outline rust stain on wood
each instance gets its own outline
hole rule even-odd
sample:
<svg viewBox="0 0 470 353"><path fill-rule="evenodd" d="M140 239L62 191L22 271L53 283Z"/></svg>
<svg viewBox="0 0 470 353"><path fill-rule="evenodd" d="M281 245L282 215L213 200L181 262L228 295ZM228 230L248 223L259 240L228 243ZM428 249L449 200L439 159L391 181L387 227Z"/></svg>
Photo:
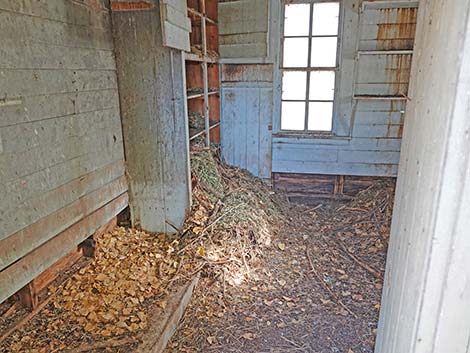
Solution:
<svg viewBox="0 0 470 353"><path fill-rule="evenodd" d="M112 11L129 11L144 10L148 10L153 8L154 7L152 3L146 1L142 1L134 2L128 1L130 2L112 2L111 7Z"/></svg>
<svg viewBox="0 0 470 353"><path fill-rule="evenodd" d="M378 24L377 39L379 48L383 50L408 49L413 49L417 18L417 8L401 8L399 9L380 9L382 21ZM393 14L396 14L396 20L394 18Z"/></svg>
<svg viewBox="0 0 470 353"><path fill-rule="evenodd" d="M391 92L388 94L395 95L399 95L406 96L408 92L408 88L410 76L411 65L412 55L402 55L399 54L395 55L391 55L387 56L386 61L385 70L390 83L391 83Z"/></svg>

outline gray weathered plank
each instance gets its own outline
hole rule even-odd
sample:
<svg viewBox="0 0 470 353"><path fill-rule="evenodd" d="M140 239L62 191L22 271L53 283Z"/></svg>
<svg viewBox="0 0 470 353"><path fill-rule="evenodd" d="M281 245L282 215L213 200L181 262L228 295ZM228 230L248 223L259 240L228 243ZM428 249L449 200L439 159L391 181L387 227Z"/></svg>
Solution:
<svg viewBox="0 0 470 353"><path fill-rule="evenodd" d="M37 248L24 257L7 268L0 272L0 303L12 295L53 264L74 247L92 234L119 213L123 209L127 206L128 202L127 192L87 217L66 230L48 242Z"/></svg>
<svg viewBox="0 0 470 353"><path fill-rule="evenodd" d="M63 70L57 69L39 70L20 70L4 69L0 75L0 96L5 97L27 97L54 93L55 94L68 93L81 91L104 90L117 88L117 81L115 71L109 70L98 71L92 70Z"/></svg>
<svg viewBox="0 0 470 353"><path fill-rule="evenodd" d="M117 197L127 191L127 182L124 176L122 176L108 184L101 187L65 206L35 222L18 232L0 240L0 271L69 227L78 222L109 202L109 200ZM55 194L52 194L48 199L51 203L56 201ZM65 191L68 192L74 192L73 188Z"/></svg>

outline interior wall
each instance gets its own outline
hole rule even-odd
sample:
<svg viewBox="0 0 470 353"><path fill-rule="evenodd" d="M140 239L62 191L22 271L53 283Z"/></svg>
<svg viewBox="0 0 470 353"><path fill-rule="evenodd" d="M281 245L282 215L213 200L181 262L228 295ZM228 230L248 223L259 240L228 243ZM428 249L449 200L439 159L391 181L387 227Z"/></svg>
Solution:
<svg viewBox="0 0 470 353"><path fill-rule="evenodd" d="M280 126L282 85L280 57L275 67L275 77L274 86L277 93L274 100L273 153L272 172L277 173L296 173L364 176L396 176L399 162L405 110L414 38L417 1L382 1L344 0L342 4L342 23L339 53L339 82L336 88L336 99L332 134L298 134L281 131Z"/></svg>
<svg viewBox="0 0 470 353"><path fill-rule="evenodd" d="M2 37L0 47L0 212L0 302L22 287L109 220L127 205L127 183L124 176L124 158L116 74L109 10L106 1L89 0L81 1L28 1L6 0L0 2L0 32ZM61 232L74 225L78 225L67 237Z"/></svg>
<svg viewBox="0 0 470 353"><path fill-rule="evenodd" d="M252 58L249 49L252 44L246 36L236 38L247 40L242 44L247 47L246 56L239 50L228 53L222 52L222 68L221 72L223 105L221 121L222 155L228 163L246 169L259 177L270 178L271 173L294 173L369 176L396 176L399 162L401 144L414 37L417 1L411 0L398 2L376 1L369 7L361 0L343 0L343 32L341 48L340 81L334 131L332 135L297 134L280 131L280 114L282 87L280 67L281 30L282 14L281 1L265 0L268 4L265 11L252 11L247 21L250 25L254 15L261 24L269 17L269 28L264 40L269 50L266 56ZM245 22L241 21L242 11L231 13L229 27L234 33L246 30ZM270 95L266 104L257 104L255 97L262 97ZM226 17L223 7L219 9L222 29ZM241 28L237 31L233 28L237 19ZM242 1L232 1L241 5Z"/></svg>
<svg viewBox="0 0 470 353"><path fill-rule="evenodd" d="M470 241L469 237L470 217L470 0L426 0L421 6L418 21L418 28L410 96L411 100L406 113L404 135L391 237L384 288L376 353L467 353L470 349L470 328L468 321L470 314Z"/></svg>

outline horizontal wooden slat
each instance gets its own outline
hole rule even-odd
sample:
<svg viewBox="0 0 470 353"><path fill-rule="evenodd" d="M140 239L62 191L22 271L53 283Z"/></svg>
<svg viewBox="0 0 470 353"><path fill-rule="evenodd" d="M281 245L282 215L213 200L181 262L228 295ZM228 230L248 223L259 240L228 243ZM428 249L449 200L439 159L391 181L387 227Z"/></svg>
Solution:
<svg viewBox="0 0 470 353"><path fill-rule="evenodd" d="M27 0L18 1L12 0L0 0L0 10L2 10L28 16L60 22L73 25L105 28L109 26L110 20L109 10L98 5L97 0L87 0L79 1L75 0L61 1L49 1ZM104 2L99 3L104 5Z"/></svg>
<svg viewBox="0 0 470 353"><path fill-rule="evenodd" d="M349 163L359 163L382 164L399 164L400 153L398 152L369 151L338 151L338 162Z"/></svg>
<svg viewBox="0 0 470 353"><path fill-rule="evenodd" d="M25 97L42 95L47 94L57 94L84 91L113 89L117 87L117 80L115 71L108 70L104 71L82 70L62 70L58 69L50 70L13 70L5 69L0 76L0 96L5 97Z"/></svg>
<svg viewBox="0 0 470 353"><path fill-rule="evenodd" d="M62 144L63 148L57 147L53 150L46 152L46 156L42 155L41 149L38 155L35 153L36 149L32 149L26 153L11 154L11 158L7 159L3 169L0 175L4 182L0 188L0 190L10 193L12 189L9 187L19 180L30 179L29 177L41 172L62 164L66 164L71 161L77 160L85 164L91 157L100 160L108 158L116 151L122 151L122 141L114 140L114 134L118 134L120 130L116 130L116 132L111 132L107 134L96 135L91 139L86 139L82 141L84 144L83 148L78 147L80 142L76 143L75 141L71 140L66 141ZM15 154L17 157L18 164L15 164ZM72 168L69 175L73 175L74 170ZM19 195L14 199L20 199ZM36 159L31 160L30 157ZM78 178L78 175L73 176ZM6 161L2 159L2 162Z"/></svg>
<svg viewBox="0 0 470 353"><path fill-rule="evenodd" d="M77 47L103 49L113 50L113 45L111 31L110 27L104 28L94 28L87 26L77 26L72 24L55 21L42 18L4 11L0 11L0 32L6 38L11 38L21 42L27 41L48 44L60 45L66 47Z"/></svg>
<svg viewBox="0 0 470 353"><path fill-rule="evenodd" d="M80 198L70 204L45 217L22 230L1 240L0 241L0 270L1 270L52 238L75 223L79 221L121 194L127 191L127 179L123 176L102 187ZM48 199L48 203L54 203L56 195L52 194ZM68 189L69 194L75 190ZM29 211L34 212L34 210Z"/></svg>
<svg viewBox="0 0 470 353"><path fill-rule="evenodd" d="M2 190L3 195L16 195L19 200L25 200L41 194L48 190L54 189L75 179L86 175L109 164L123 159L123 149L122 144L115 144L104 150L95 151L83 156L47 168L36 172L32 174L18 179L6 184Z"/></svg>
<svg viewBox="0 0 470 353"><path fill-rule="evenodd" d="M15 125L43 120L58 118L71 115L110 109L115 108L119 108L119 100L117 87L111 89L57 94L48 94L31 97L20 97L17 105L11 106L0 107L0 113L2 116L0 120L0 128Z"/></svg>
<svg viewBox="0 0 470 353"><path fill-rule="evenodd" d="M232 34L221 35L219 38L219 45L232 45L254 43L262 43L266 42L267 38L267 32L257 32L255 33Z"/></svg>
<svg viewBox="0 0 470 353"><path fill-rule="evenodd" d="M365 112L357 113L355 117L355 123L364 125L369 124L384 124L382 125L391 124L403 124L404 117L404 113L398 112Z"/></svg>
<svg viewBox="0 0 470 353"><path fill-rule="evenodd" d="M312 151L311 146L301 145L288 146L284 145L275 145L273 153L275 153L277 161L301 161L324 162L336 162L338 159L338 153L337 149L323 149L319 147Z"/></svg>
<svg viewBox="0 0 470 353"><path fill-rule="evenodd" d="M354 126L353 133L353 137L373 137L398 138L402 138L403 125L360 125L358 124Z"/></svg>
<svg viewBox="0 0 470 353"><path fill-rule="evenodd" d="M112 50L99 50L92 48L66 48L59 46L25 41L22 45L18 45L18 40L10 39L3 39L0 48L0 69L12 69L16 68L27 69L68 69L77 70L81 69L94 70L115 70L114 54ZM66 50L68 55L63 55Z"/></svg>
<svg viewBox="0 0 470 353"><path fill-rule="evenodd" d="M301 162L281 161L273 160L273 172L288 173L299 173L320 174L343 175L372 176L396 176L398 166L395 164L379 164L357 163L339 163L317 162Z"/></svg>
<svg viewBox="0 0 470 353"><path fill-rule="evenodd" d="M87 142L86 140L108 132L112 135L120 133L119 108L110 108L112 109L101 110L56 118L10 126L1 128L0 133L4 154L13 153L17 153L42 146L50 146L49 150L53 151L56 144L69 139L71 147L79 148L77 152L82 151L86 151L86 146L74 145L73 141L83 144ZM17 139L16 136L22 136L22 139Z"/></svg>
<svg viewBox="0 0 470 353"><path fill-rule="evenodd" d="M49 190L45 189L32 194L29 198L23 199L21 194L7 194L5 200L7 205L2 205L1 210L2 217L4 221L2 229L0 233L0 240L17 231L24 228L71 204L95 190L97 190L124 175L124 162L121 160L105 166L88 174L78 176L77 178L65 184L61 185Z"/></svg>
<svg viewBox="0 0 470 353"><path fill-rule="evenodd" d="M96 231L100 227L110 220L128 205L128 195L125 193L98 210L83 219L41 246L31 252L20 260L0 272L0 303L4 301L20 289L62 257L74 247Z"/></svg>
<svg viewBox="0 0 470 353"><path fill-rule="evenodd" d="M226 58L252 58L263 57L267 56L267 43L249 43L245 44L220 45L219 49L221 57Z"/></svg>

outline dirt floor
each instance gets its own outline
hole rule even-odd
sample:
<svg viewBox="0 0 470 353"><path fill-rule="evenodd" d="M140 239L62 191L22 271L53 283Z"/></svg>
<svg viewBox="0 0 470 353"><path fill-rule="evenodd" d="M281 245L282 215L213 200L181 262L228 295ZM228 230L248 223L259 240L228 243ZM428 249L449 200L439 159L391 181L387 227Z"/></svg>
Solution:
<svg viewBox="0 0 470 353"><path fill-rule="evenodd" d="M348 353L373 352L391 217L394 187L392 181L380 181L350 201L323 201L312 206L304 206L290 203L284 195L275 193L261 181L243 171L220 164L215 152L200 148L192 151L193 185L193 209L182 230L172 237L152 235L136 230L119 228L97 240L97 257L52 291L52 302L25 325L12 333L0 343L0 352L130 352L147 330L147 313L152 305L165 306L167 290L177 283L187 282L199 274L201 278L185 315L165 353L180 352L341 352ZM0 306L0 333L4 332L28 313L22 308L7 313L12 301ZM97 343L103 348L82 350Z"/></svg>
<svg viewBox="0 0 470 353"><path fill-rule="evenodd" d="M167 348L167 352L329 352L360 353L373 352L379 309L393 195L393 183L386 182L376 185L349 202L324 201L315 207L284 204L282 208L282 225L279 233L272 238L273 246L266 249L262 260L257 268L252 268L249 279L242 283L226 283L209 278L204 278L197 289L194 300L188 309L179 329Z"/></svg>

